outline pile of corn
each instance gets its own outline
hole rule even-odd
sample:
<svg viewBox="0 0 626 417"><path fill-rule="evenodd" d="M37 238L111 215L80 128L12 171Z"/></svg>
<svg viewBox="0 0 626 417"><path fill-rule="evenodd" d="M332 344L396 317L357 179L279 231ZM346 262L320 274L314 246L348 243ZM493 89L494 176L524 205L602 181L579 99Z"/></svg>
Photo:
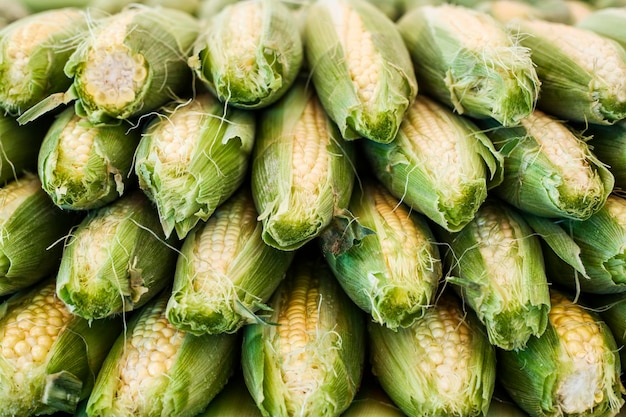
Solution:
<svg viewBox="0 0 626 417"><path fill-rule="evenodd" d="M76 0L0 2L0 307L0 416L59 415L90 416L460 416L617 416L625 401L621 364L626 356L626 5L603 1L409 1L322 0L302 2L271 0L122 1Z"/></svg>

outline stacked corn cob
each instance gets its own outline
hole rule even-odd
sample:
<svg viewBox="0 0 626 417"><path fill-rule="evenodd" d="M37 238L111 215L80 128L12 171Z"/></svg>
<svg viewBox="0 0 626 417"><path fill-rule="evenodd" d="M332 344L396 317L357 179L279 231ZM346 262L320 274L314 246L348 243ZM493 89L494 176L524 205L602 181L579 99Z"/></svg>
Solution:
<svg viewBox="0 0 626 417"><path fill-rule="evenodd" d="M626 393L621 381L626 337L626 153L626 7L618 2L531 1L317 0L294 2L275 0L116 1L72 0L40 3L24 0L21 9L0 9L7 25L0 32L0 146L0 417L61 413L85 416L421 416L616 416Z"/></svg>

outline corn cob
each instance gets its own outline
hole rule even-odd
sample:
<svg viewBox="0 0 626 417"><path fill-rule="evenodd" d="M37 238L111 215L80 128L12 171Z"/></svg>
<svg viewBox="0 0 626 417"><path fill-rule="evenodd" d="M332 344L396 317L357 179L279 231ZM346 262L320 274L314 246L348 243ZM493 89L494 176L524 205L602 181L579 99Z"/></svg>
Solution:
<svg viewBox="0 0 626 417"><path fill-rule="evenodd" d="M450 231L459 231L471 220L486 197L488 189L498 184L502 177L501 165L502 159L489 140L475 125L471 120L455 114L440 104L420 94L409 109L395 140L389 144L378 144L367 140L362 147L376 177L389 189L392 194L417 211L424 214L432 221Z"/></svg>
<svg viewBox="0 0 626 417"><path fill-rule="evenodd" d="M55 295L55 283L52 277L44 280L39 284L16 294L0 306L0 416L19 416L49 414L59 411L74 413L78 402L88 396L94 383L95 377L109 349L122 329L122 320L103 320L90 323L83 319L70 313L69 309Z"/></svg>
<svg viewBox="0 0 626 417"><path fill-rule="evenodd" d="M544 219L530 216L526 217L536 233L542 237L547 245L544 251L548 273L552 280L569 289L593 294L626 293L626 199L615 194L611 194L602 208L587 220L581 221L562 219Z"/></svg>
<svg viewBox="0 0 626 417"><path fill-rule="evenodd" d="M365 351L365 331L360 310L349 300L325 265L322 257L311 249L304 248L298 252L285 280L281 284L270 300L272 311L267 323L252 324L244 328L244 338L242 348L242 366L245 382L263 416L289 416L312 417L339 416L351 403L359 386L363 370Z"/></svg>
<svg viewBox="0 0 626 417"><path fill-rule="evenodd" d="M43 188L56 205L64 209L84 210L98 208L113 201L121 196L130 182L130 174L133 156L140 139L139 131L123 125L107 126L96 126L76 115L73 108L67 108L53 122L44 139L39 152L37 167Z"/></svg>
<svg viewBox="0 0 626 417"><path fill-rule="evenodd" d="M516 125L534 109L538 95L540 83L531 60L530 51L519 45L513 35L507 32L503 25L486 13L454 5L415 7L398 21L398 26L414 62L418 81L426 93L452 108L457 113L479 118L493 118L505 126Z"/></svg>
<svg viewBox="0 0 626 417"><path fill-rule="evenodd" d="M154 119L146 128L135 155L135 171L139 179L139 185L157 206L163 231L168 238L174 230L181 240L200 221L206 221L216 208L232 195L243 182L247 173L249 160L255 139L255 119L251 113L236 109L226 109L209 94L202 94L184 103L174 102L162 110L162 114Z"/></svg>
<svg viewBox="0 0 626 417"><path fill-rule="evenodd" d="M613 40L601 36L589 30L583 29L567 24L537 20L520 20L509 23L511 30L519 32L520 43L531 50L531 56L541 83L541 95L538 101L538 109L557 117L584 123L611 124L626 117L626 50Z"/></svg>
<svg viewBox="0 0 626 417"><path fill-rule="evenodd" d="M52 97L31 112L23 114L19 119L23 123L33 119L63 103L75 100L76 113L95 124L110 123L148 113L165 104L188 87L192 74L187 64L192 45L199 33L199 22L187 13L173 9L135 5L95 22L89 36L82 41L68 60L64 68L65 75L73 79L71 88L60 96Z"/></svg>
<svg viewBox="0 0 626 417"><path fill-rule="evenodd" d="M42 142L46 132L50 124L50 120L39 120L27 126L20 126L14 118L8 115L0 114L0 186L4 186L9 182L17 179L22 176L25 172L36 172L37 166L37 156Z"/></svg>
<svg viewBox="0 0 626 417"><path fill-rule="evenodd" d="M505 128L493 122L485 122L480 124L504 158L504 178L501 184L494 190L494 194L521 210L538 216L579 220L586 220L603 206L614 185L614 178L608 169L591 151L585 141L564 123L545 113L537 110L523 120L520 127Z"/></svg>
<svg viewBox="0 0 626 417"><path fill-rule="evenodd" d="M64 8L34 14L17 20L3 28L0 32L0 107L12 115L18 115L39 102L52 93L62 92L70 86L71 80L64 75L63 70L64 65L77 46L81 36L87 29L88 19L84 11L74 8Z"/></svg>
<svg viewBox="0 0 626 417"><path fill-rule="evenodd" d="M41 187L41 183L35 175L27 174L9 183L0 189L0 294L5 295L27 287L33 284L54 272L58 266L61 258L62 245L60 241L80 219L76 216L63 213L52 203Z"/></svg>
<svg viewBox="0 0 626 417"><path fill-rule="evenodd" d="M229 334L194 336L177 329L167 320L165 313L169 291L164 291L134 314L128 324L126 333L118 337L103 363L86 408L89 417L147 416L154 417L162 416L191 417L202 411L222 388L235 369L239 351L237 344L240 339L234 334Z"/></svg>
<svg viewBox="0 0 626 417"><path fill-rule="evenodd" d="M531 336L540 336L546 329L550 307L550 297L539 237L533 235L533 231L521 215L512 208L501 202L489 198L477 212L474 220L458 233L441 233L441 238L450 248L445 254L446 264L450 272L446 278L448 282L455 284L453 288L460 294L467 305L474 310L481 322L485 325L490 343L502 349L523 349Z"/></svg>
<svg viewBox="0 0 626 417"><path fill-rule="evenodd" d="M338 126L343 137L348 140L363 137L382 143L389 143L394 139L407 109L417 94L417 85L411 60L405 45L393 22L376 7L362 0L320 0L308 6L305 27L305 52L311 67L311 76L322 105L330 117Z"/></svg>
<svg viewBox="0 0 626 417"><path fill-rule="evenodd" d="M584 303L590 306L599 314L601 319L605 322L615 339L619 354L623 372L623 364L626 363L626 298L623 292L619 294L602 295L588 294L583 294Z"/></svg>
<svg viewBox="0 0 626 417"><path fill-rule="evenodd" d="M294 82L302 64L303 52L298 25L292 11L279 0L245 0L223 8L210 22L206 30L199 37L189 64L195 71L198 76L216 95L221 101L236 107L254 109L265 107L279 99Z"/></svg>
<svg viewBox="0 0 626 417"><path fill-rule="evenodd" d="M437 416L478 416L487 413L495 382L495 348L488 342L481 324L470 311L465 312L459 300L452 294L444 293L438 299L435 305L426 311L425 316L410 327L395 331L372 322L368 323L370 358L373 372L390 398L410 417Z"/></svg>
<svg viewBox="0 0 626 417"><path fill-rule="evenodd" d="M350 215L336 216L332 223L319 235L323 254L343 289L360 308L371 315L372 320L393 329L410 326L424 314L424 310L432 304L442 271L438 248L431 230L425 219L395 198L381 185L371 180L364 180L360 189L354 191L348 210Z"/></svg>
<svg viewBox="0 0 626 417"><path fill-rule="evenodd" d="M158 216L146 197L140 191L136 190L106 206L89 212L73 234L64 250L57 276L57 294L68 306L73 313L89 320L100 319L115 314L133 310L143 305L169 283L173 277L176 258L176 252L172 242L164 241L159 232Z"/></svg>
<svg viewBox="0 0 626 417"><path fill-rule="evenodd" d="M336 126L327 116L312 88L308 88L299 80L282 99L262 113L252 158L251 186L256 208L263 223L263 239L268 245L284 250L295 250L314 238L330 223L333 215L348 206L355 176L352 159L354 150L353 143L343 140Z"/></svg>
<svg viewBox="0 0 626 417"><path fill-rule="evenodd" d="M257 214L248 187L244 187L215 211L206 223L199 224L185 239L177 262L172 293L167 306L167 317L174 326L182 330L198 335L209 333L235 332L247 322L254 321L256 311L268 308L265 304L284 277L293 257L293 252L281 251L265 244L262 239L262 224L256 220Z"/></svg>
<svg viewBox="0 0 626 417"><path fill-rule="evenodd" d="M616 415L624 401L621 395L623 389L620 379L621 366L614 338L606 324L593 312L573 302L569 298L553 289L551 293L551 308L548 327L540 338L531 338L525 350L513 351L499 351L498 362L498 378L513 400L532 417L539 416L582 416L595 417Z"/></svg>

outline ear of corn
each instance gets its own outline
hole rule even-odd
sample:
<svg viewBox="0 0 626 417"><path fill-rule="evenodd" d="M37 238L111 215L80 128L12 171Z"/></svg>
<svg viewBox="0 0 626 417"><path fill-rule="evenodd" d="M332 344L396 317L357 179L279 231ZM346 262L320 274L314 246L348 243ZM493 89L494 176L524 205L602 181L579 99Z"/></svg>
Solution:
<svg viewBox="0 0 626 417"><path fill-rule="evenodd" d="M576 27L583 29L592 31L602 36L618 42L621 46L626 48L626 29L624 25L626 22L626 12L623 7L613 6L615 7L605 7L593 9L593 11L576 23Z"/></svg>
<svg viewBox="0 0 626 417"><path fill-rule="evenodd" d="M132 316L125 334L120 335L105 359L86 407L88 416L110 417L117 416L169 416L192 417L202 411L222 388L235 369L239 352L237 335L229 334L194 336L176 328L167 320L165 312L169 291L164 291Z"/></svg>
<svg viewBox="0 0 626 417"><path fill-rule="evenodd" d="M89 323L85 320L70 313L68 308L55 295L55 283L52 277L31 288L17 293L0 306L0 416L53 414L56 410L73 414L78 402L88 396L93 386L95 377L106 354L122 329L122 320L108 320Z"/></svg>
<svg viewBox="0 0 626 417"><path fill-rule="evenodd" d="M88 18L85 12L77 8L64 8L33 14L12 23L0 30L0 107L12 115L18 115L53 93L62 92L70 86L72 80L63 74L63 67L87 29Z"/></svg>
<svg viewBox="0 0 626 417"><path fill-rule="evenodd" d="M602 209L585 221L563 220L550 221L533 219L535 231L541 235L547 243L549 249L545 249L547 270L556 282L570 289L592 294L621 293L626 292L626 199L611 193ZM559 273L559 271L567 271L572 273ZM560 229L552 230L555 226Z"/></svg>
<svg viewBox="0 0 626 417"><path fill-rule="evenodd" d="M188 85L191 79L191 70L186 66L192 45L199 33L199 22L187 13L173 9L158 7L134 6L123 10L97 22L92 29L90 35L84 39L65 65L65 74L73 79L72 91L67 93L76 97L76 114L87 117L93 123L111 122L117 119L125 119L150 112L170 101Z"/></svg>
<svg viewBox="0 0 626 417"><path fill-rule="evenodd" d="M592 307L600 316L602 320L606 323L615 339L616 345L619 352L623 372L623 364L626 363L626 298L623 293L618 294L602 295L592 295L584 297L584 302Z"/></svg>
<svg viewBox="0 0 626 417"><path fill-rule="evenodd" d="M27 126L20 126L13 117L6 115L0 114L0 186L6 185L7 183L17 179L22 176L25 172L36 172L37 166L37 158L38 152L46 132L50 125L49 120L42 120L34 122Z"/></svg>
<svg viewBox="0 0 626 417"><path fill-rule="evenodd" d="M452 294L443 293L437 300L436 304L425 312L425 316L410 327L395 331L372 322L368 323L370 358L373 372L390 398L409 416L457 416L484 415L487 411L495 384L495 349L489 343L479 322L471 312L465 312L459 300Z"/></svg>
<svg viewBox="0 0 626 417"><path fill-rule="evenodd" d="M336 216L331 226L327 227L319 237L324 256L342 287L354 302L362 309L371 315L372 320L393 329L410 326L424 314L424 310L433 304L439 280L442 276L441 262L433 234L426 220L417 213L411 213L410 208L391 195L383 186L372 181L363 181L363 188L354 191L349 208L349 216Z"/></svg>
<svg viewBox="0 0 626 417"><path fill-rule="evenodd" d="M257 214L249 190L246 186L215 211L209 219L191 231L183 243L174 276L174 285L167 309L167 316L171 323L178 328L194 334L235 332L246 323L255 320L254 312L268 308L265 304L284 277L293 257L293 252L282 251L266 245L262 239L262 225L257 219Z"/></svg>
<svg viewBox="0 0 626 417"><path fill-rule="evenodd" d="M498 184L502 177L501 165L502 159L488 138L469 119L455 114L440 104L424 96L419 96L408 111L395 140L389 144L378 144L367 140L362 147L376 177L389 189L392 194L414 209L424 214L431 220L450 231L459 231L471 220L486 197L488 189Z"/></svg>
<svg viewBox="0 0 626 417"><path fill-rule="evenodd" d="M550 0L538 1L516 0L491 0L489 1L480 1L474 8L481 11L486 12L493 16L498 21L505 23L517 18L528 19L540 19L565 23L571 22L571 15L570 10L564 0Z"/></svg>
<svg viewBox="0 0 626 417"><path fill-rule="evenodd" d="M517 20L510 23L511 30L519 32L520 43L532 51L531 55L541 82L541 94L537 106L546 113L569 120L587 123L610 124L626 117L626 51L616 42L588 30L561 23L536 20Z"/></svg>
<svg viewBox="0 0 626 417"><path fill-rule="evenodd" d="M602 207L614 185L614 178L608 169L591 151L586 143L566 125L552 116L537 110L522 121L522 127L505 128L493 122L487 122L480 124L504 157L504 178L501 184L494 189L494 193L511 204L524 211L538 216L579 220L587 219Z"/></svg>
<svg viewBox="0 0 626 417"><path fill-rule="evenodd" d="M477 213L473 221L457 234L443 234L443 240L450 246L446 254L446 263L450 270L447 279L461 295L466 304L473 309L486 328L490 342L501 349L512 350L523 349L531 336L540 336L546 329L550 304L547 278L544 267L540 239L536 236L520 214L503 203L491 199L486 201Z"/></svg>
<svg viewBox="0 0 626 417"><path fill-rule="evenodd" d="M199 221L206 221L220 204L233 194L244 181L248 170L248 163L255 139L255 119L251 113L236 109L225 109L218 101L208 94L203 94L185 103L175 102L164 108L162 114L153 120L146 128L135 155L135 171L139 179L139 186L157 206L163 231L168 238L174 230L180 239L184 238Z"/></svg>
<svg viewBox="0 0 626 417"><path fill-rule="evenodd" d="M50 127L41 145L38 157L38 172L41 179L43 188L55 204L63 209L80 210L95 209L111 202L120 197L129 184L133 156L140 138L139 132L126 125L104 126L96 126L76 115L73 108L68 108L60 114Z"/></svg>
<svg viewBox="0 0 626 417"><path fill-rule="evenodd" d="M299 29L294 15L291 10L280 1L274 0L245 0L226 7L210 20L206 30L197 40L193 55L188 62L196 73L221 100L229 105L244 108L262 108L278 100L294 82L302 64L303 52Z"/></svg>
<svg viewBox="0 0 626 417"><path fill-rule="evenodd" d="M593 417L615 415L624 402L621 396L622 386L620 380L621 367L614 338L606 324L593 312L573 302L564 295L551 290L551 308L548 327L542 337L530 339L525 350L513 351L500 351L498 358L499 380L515 402L529 414L534 416L561 415L581 415Z"/></svg>
<svg viewBox="0 0 626 417"><path fill-rule="evenodd" d="M176 258L176 253L171 241L167 242L161 236L157 213L140 191L135 191L108 205L90 212L77 228L64 249L57 277L57 294L68 306L73 313L89 320L100 319L115 314L133 310L143 305L169 283L173 277Z"/></svg>
<svg viewBox="0 0 626 417"><path fill-rule="evenodd" d="M305 33L305 52L310 63L312 79L322 104L331 118L338 126L345 139L367 138L376 142L387 143L394 139L407 109L417 94L417 84L409 54L395 25L382 11L362 0L323 0L311 4L307 10Z"/></svg>
<svg viewBox="0 0 626 417"><path fill-rule="evenodd" d="M297 82L281 100L262 113L252 159L251 184L254 201L263 224L263 239L268 245L284 250L295 250L314 238L330 223L333 215L348 206L355 176L352 159L354 154L353 144L343 140L336 125L328 118L314 91L302 82Z"/></svg>
<svg viewBox="0 0 626 417"><path fill-rule="evenodd" d="M79 220L76 216L61 212L50 200L41 187L41 183L34 174L26 174L19 179L9 183L0 189L0 295L8 294L33 284L54 272L59 264L63 245L60 241Z"/></svg>
<svg viewBox="0 0 626 417"><path fill-rule="evenodd" d="M240 0L203 0L199 6L197 13L198 18L202 21L207 21L217 15L225 8L230 5L237 3Z"/></svg>
<svg viewBox="0 0 626 417"><path fill-rule="evenodd" d="M398 26L414 62L418 81L428 94L450 107L457 113L479 118L494 118L504 125L516 125L534 109L538 95L540 83L531 60L530 51L524 47L498 22L488 14L453 5L415 7L398 21Z"/></svg>
<svg viewBox="0 0 626 417"><path fill-rule="evenodd" d="M242 348L242 366L246 385L264 417L280 415L319 416L339 416L351 403L359 386L363 369L365 350L365 330L360 311L347 297L318 253L303 250L298 252L285 279L273 295L269 304L273 310L266 323L252 324L244 328L244 338Z"/></svg>

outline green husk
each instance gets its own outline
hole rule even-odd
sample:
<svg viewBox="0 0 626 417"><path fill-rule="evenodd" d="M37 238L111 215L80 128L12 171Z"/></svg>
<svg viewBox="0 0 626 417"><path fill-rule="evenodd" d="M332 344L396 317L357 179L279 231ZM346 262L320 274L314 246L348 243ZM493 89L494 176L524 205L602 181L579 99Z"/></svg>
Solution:
<svg viewBox="0 0 626 417"><path fill-rule="evenodd" d="M63 67L78 45L88 27L88 17L84 11L69 7L64 9L44 11L21 18L4 27L0 32L0 106L6 112L14 116L19 115L51 94L65 91L73 81L63 73ZM95 11L93 17L98 17Z"/></svg>
<svg viewBox="0 0 626 417"><path fill-rule="evenodd" d="M324 0L312 3L306 11L305 36L305 53L310 64L312 80L322 104L330 117L338 126L343 137L348 140L364 137L376 142L389 143L394 139L407 109L415 98L418 88L410 56L396 26L384 13L373 5L363 0ZM368 70L374 72L375 80L368 79L373 84L368 91L369 97L363 96L352 80L360 77L365 68L352 68L353 59L363 59ZM345 32L355 30L356 39L351 42L343 39ZM348 19L347 13L354 13L356 17ZM362 28L355 22L361 20Z"/></svg>
<svg viewBox="0 0 626 417"><path fill-rule="evenodd" d="M576 26L583 29L590 30L603 36L614 40L622 46L626 48L626 19L626 10L624 10L625 3L618 6L616 5L613 6L609 5L603 7L599 7L594 10L583 19L576 23Z"/></svg>
<svg viewBox="0 0 626 417"><path fill-rule="evenodd" d="M589 138L588 143L591 148L593 153L601 162L605 164L614 177L614 190L626 191L626 122L617 122L613 125L609 126L590 124L584 128L584 135Z"/></svg>
<svg viewBox="0 0 626 417"><path fill-rule="evenodd" d="M195 71L197 75L221 101L235 107L250 109L257 109L265 107L278 100L294 82L301 68L303 57L303 48L297 21L293 12L279 0L245 0L225 7L208 21L206 30L198 37L189 64ZM242 28L242 19L250 29Z"/></svg>
<svg viewBox="0 0 626 417"><path fill-rule="evenodd" d="M138 417L157 416L193 417L206 408L213 398L222 390L231 374L235 371L240 350L238 345L240 338L235 334L204 335L196 336L169 328L169 337L156 333L151 326L160 324L167 327L167 322L155 321L164 319L167 300L169 292L164 291L134 314L128 323L126 333L118 337L108 354L99 373L93 390L87 404L87 412L89 416L109 417L125 415ZM150 371L151 361L139 361L135 366L131 365L135 358L126 353L133 350L131 344L139 350L139 357L153 353L167 358L167 364L164 371L153 375ZM120 380L126 375L130 376L134 371L145 372L151 377L146 381L137 382L129 388L136 391L139 397L133 400L118 388ZM172 344L174 340L180 340L180 345L176 346ZM163 353L159 350L158 346L163 346Z"/></svg>
<svg viewBox="0 0 626 417"><path fill-rule="evenodd" d="M405 414L395 405L384 391L376 379L367 370L364 376L359 390L350 406L341 416L344 417L405 417Z"/></svg>
<svg viewBox="0 0 626 417"><path fill-rule="evenodd" d="M316 417L339 416L350 404L354 398L362 376L365 357L365 329L361 311L348 299L319 254L305 249L298 251L286 278L277 289L269 303L273 310L265 323L252 324L244 328L242 351L242 367L246 385L264 417L280 415L292 415ZM280 337L281 326L288 326L295 339ZM315 323L315 330L305 328L305 323ZM293 315L298 321L287 319Z"/></svg>
<svg viewBox="0 0 626 417"><path fill-rule="evenodd" d="M185 102L175 102L162 109L161 113L145 129L135 155L135 171L139 179L139 186L157 206L163 231L168 238L175 229L178 238L183 239L198 222L207 220L219 205L234 193L245 180L255 139L255 118L252 113L232 108L225 108L214 98L207 93Z"/></svg>
<svg viewBox="0 0 626 417"><path fill-rule="evenodd" d="M153 7L134 5L99 21L91 29L91 35L86 37L69 59L64 68L65 74L73 79L73 84L63 97L51 100L50 106L56 105L55 100L66 102L75 99L76 114L88 118L93 124L110 123L148 113L174 99L177 94L181 94L191 85L192 73L186 63L199 30L199 23L194 17L183 11L162 7ZM102 87L95 87L93 80L104 83ZM103 77L109 70L111 79ZM93 57L102 57L98 61ZM120 69L128 67L125 72Z"/></svg>
<svg viewBox="0 0 626 417"><path fill-rule="evenodd" d="M223 417L227 416L250 417L262 417L261 411L259 410L245 385L242 375L238 374L232 377L221 391L209 404L207 408L195 417Z"/></svg>
<svg viewBox="0 0 626 417"><path fill-rule="evenodd" d="M50 120L40 120L32 123L27 126L20 126L14 118L8 115L0 114L0 186L3 186L10 182L19 178L26 172L36 172L38 152L47 130L50 124Z"/></svg>
<svg viewBox="0 0 626 417"><path fill-rule="evenodd" d="M158 215L148 200L140 191L136 190L106 206L89 212L72 235L64 250L57 277L57 294L69 307L73 313L91 321L136 309L144 304L170 283L173 276L177 254L172 241L168 242L161 236Z"/></svg>
<svg viewBox="0 0 626 417"><path fill-rule="evenodd" d="M353 161L354 150L353 143L343 140L336 125L324 114L314 90L302 81L298 81L281 100L262 112L252 158L251 177L251 187L254 201L263 223L263 239L268 245L284 250L295 250L316 237L331 222L333 215L348 207L355 176ZM291 156L297 151L295 144L302 147L306 161L295 163L300 164L315 161L325 152L323 167L307 176L295 175L302 166L295 166ZM296 141L297 129L307 126L315 131L307 131L306 137ZM316 110L313 115L307 112L308 107ZM305 141L311 142L305 148Z"/></svg>
<svg viewBox="0 0 626 417"><path fill-rule="evenodd" d="M321 234L319 240L324 256L343 289L358 306L370 315L373 321L391 328L408 327L423 316L424 310L434 303L437 286L442 273L439 251L430 227L424 218L392 196L381 185L366 179L359 188L354 191L347 213L335 216L333 222Z"/></svg>
<svg viewBox="0 0 626 417"><path fill-rule="evenodd" d="M552 312L558 309L570 311L575 314L585 315L589 318L577 325L554 323L552 314L548 326L542 337L530 339L525 350L513 351L498 350L498 379L511 397L525 412L534 417L581 416L595 417L616 415L624 402L621 392L623 388L620 379L621 366L615 340L606 324L593 312L565 298L559 302L552 296ZM597 368L591 369L596 362L590 359L591 351L597 346L583 340L577 343L582 351L574 356L569 355L565 349L566 341L561 339L557 331L557 326L568 325L570 332L578 327L592 329L600 334L601 343L598 347L602 353ZM585 403L580 406L586 410L574 410L573 402Z"/></svg>
<svg viewBox="0 0 626 417"><path fill-rule="evenodd" d="M95 126L88 121L76 115L72 107L63 111L51 125L40 147L37 166L43 189L57 206L63 209L76 210L85 210L99 208L121 197L131 182L130 174L134 154L140 138L140 132L126 125L104 126ZM93 135L92 142L75 148L67 142L62 141L62 136L74 137L78 141L80 137ZM71 154L85 151L86 159L79 164L75 163ZM89 146L84 150L82 146Z"/></svg>
<svg viewBox="0 0 626 417"><path fill-rule="evenodd" d="M415 8L404 14L397 24L414 62L418 82L427 94L445 104L457 113L477 118L492 118L507 126L516 125L535 108L540 86L529 50L519 44L515 36L508 32L502 24L486 13L459 6L443 4L438 6L426 6ZM463 21L463 25L456 24Z"/></svg>
<svg viewBox="0 0 626 417"><path fill-rule="evenodd" d="M526 216L537 234L543 238L547 246L545 250L547 268L552 280L572 290L596 294L621 293L626 292L626 199L615 194L611 194L602 208L587 220L579 221L562 219L552 220Z"/></svg>
<svg viewBox="0 0 626 417"><path fill-rule="evenodd" d="M455 232L461 230L473 217L487 196L488 190L502 182L502 157L495 149L488 137L469 119L456 114L425 96L419 96L410 108L395 140L388 144L380 144L369 141L363 142L362 148L374 174L394 196L445 229Z"/></svg>
<svg viewBox="0 0 626 417"><path fill-rule="evenodd" d="M248 187L244 187L215 211L209 219L192 230L184 241L178 258L174 279L174 285L167 307L167 316L170 322L178 328L196 335L207 333L234 333L245 324L259 320L254 314L260 310L269 310L265 304L284 277L293 257L294 252L281 251L265 244L262 239L262 224L256 219L257 215ZM215 259L217 253L222 255L219 259Z"/></svg>
<svg viewBox="0 0 626 417"><path fill-rule="evenodd" d="M480 416L486 414L494 388L496 373L496 358L495 349L488 341L481 324L471 311L464 311L460 301L452 294L444 292L433 307L427 310L425 316L410 327L395 331L372 322L368 323L370 356L373 372L383 388L396 405L409 417L436 416ZM448 356L455 352L457 357Z"/></svg>
<svg viewBox="0 0 626 417"><path fill-rule="evenodd" d="M475 219L459 232L454 234L442 232L442 239L450 248L445 254L446 264L450 271L446 279L461 296L466 304L476 312L477 316L485 325L490 343L504 350L516 350L523 349L531 336L539 337L546 329L550 304L547 278L544 266L540 239L533 232L522 216L512 208L501 202L489 198L477 213Z"/></svg>
<svg viewBox="0 0 626 417"><path fill-rule="evenodd" d="M521 210L538 216L556 218L566 218L576 220L585 220L601 209L614 186L614 178L608 168L594 155L585 141L562 122L552 116L537 110L522 122L523 126L506 128L493 121L481 122L481 126L504 158L503 168L504 178L501 184L494 189L494 194Z"/></svg>
<svg viewBox="0 0 626 417"><path fill-rule="evenodd" d="M113 343L122 330L122 320L118 319L101 320L90 323L80 317L70 314L66 319L59 317L60 323L52 347L42 362L34 362L26 378L18 380L15 374L15 363L21 359L0 358L0 416L7 416L52 414L58 411L74 413L78 402L88 397L94 384L96 376L105 357ZM4 328L13 313L21 310L34 301L34 297L46 297L52 299L54 295L54 280L51 276L27 290L20 291L0 305L0 334L4 335ZM25 320L18 315L17 320Z"/></svg>
<svg viewBox="0 0 626 417"><path fill-rule="evenodd" d="M0 189L0 295L8 294L27 287L50 275L58 268L63 248L62 240L74 225L80 220L77 216L64 213L56 207L41 188L41 183L34 174L26 174L17 180L10 182Z"/></svg>
<svg viewBox="0 0 626 417"><path fill-rule="evenodd" d="M626 117L626 50L613 40L601 36L589 30L563 23L519 19L510 22L509 29L520 33L519 40L523 46L529 48L541 83L541 94L536 106L545 112L566 120L584 123L611 124ZM609 73L604 72L603 68L611 68Z"/></svg>
<svg viewBox="0 0 626 417"><path fill-rule="evenodd" d="M621 365L626 363L626 297L624 293L619 294L601 295L591 294L585 296L583 302L587 305L591 306L599 315L609 328L615 339L616 344L619 351Z"/></svg>

